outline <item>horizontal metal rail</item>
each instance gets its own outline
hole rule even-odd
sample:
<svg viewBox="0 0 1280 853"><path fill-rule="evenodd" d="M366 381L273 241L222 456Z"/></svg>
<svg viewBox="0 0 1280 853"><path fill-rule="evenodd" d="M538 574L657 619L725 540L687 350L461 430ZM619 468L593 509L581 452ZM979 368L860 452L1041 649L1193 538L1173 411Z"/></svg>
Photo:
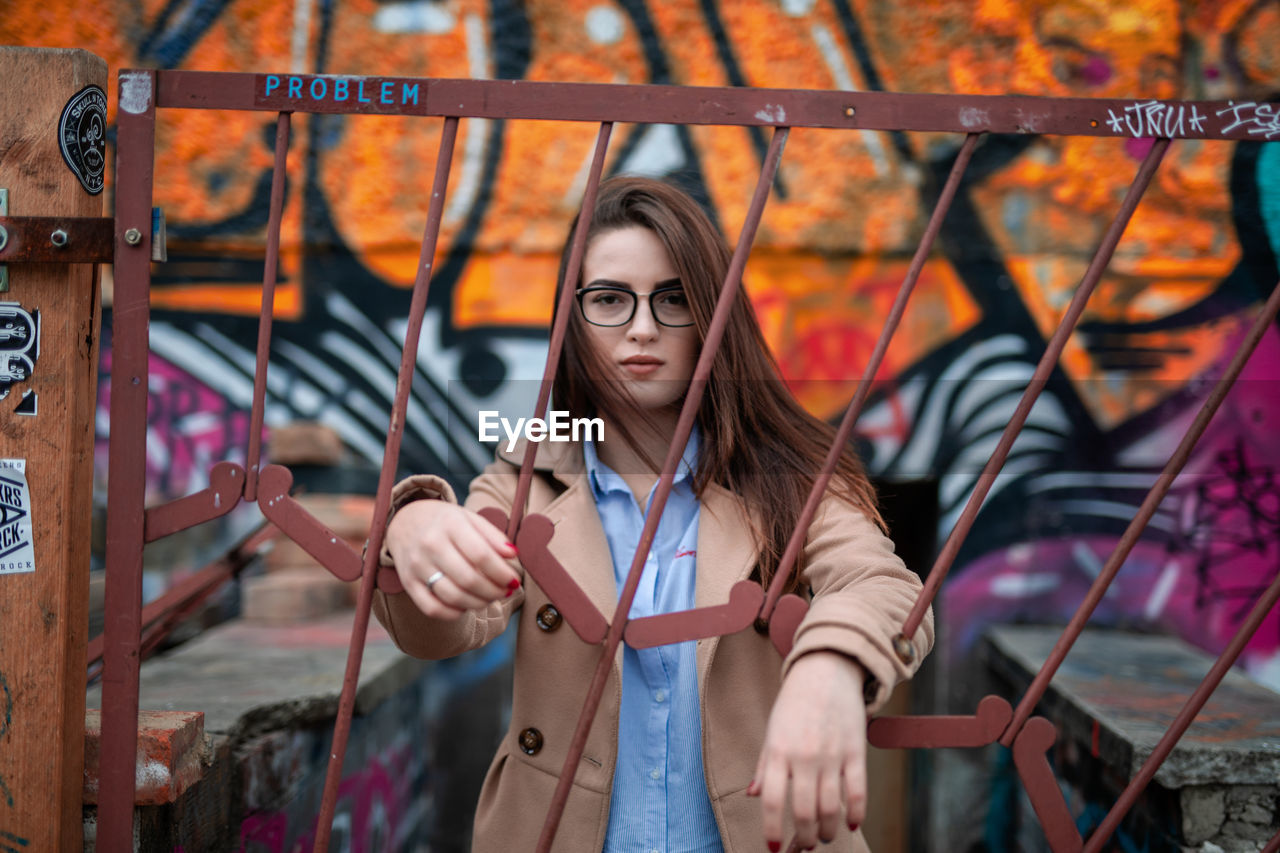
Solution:
<svg viewBox="0 0 1280 853"><path fill-rule="evenodd" d="M566 121L701 124L742 126L1149 138L1269 140L1280 136L1280 115L1266 103L1135 99L1108 99L826 91L787 89L618 84L229 72L171 71L161 73L155 103L160 108L252 110L347 114L464 117Z"/></svg>

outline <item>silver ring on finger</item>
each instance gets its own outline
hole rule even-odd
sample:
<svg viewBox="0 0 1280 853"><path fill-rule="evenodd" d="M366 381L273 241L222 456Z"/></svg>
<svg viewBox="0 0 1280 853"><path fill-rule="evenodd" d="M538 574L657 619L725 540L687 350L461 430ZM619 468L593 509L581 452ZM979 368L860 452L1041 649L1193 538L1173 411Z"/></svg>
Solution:
<svg viewBox="0 0 1280 853"><path fill-rule="evenodd" d="M425 582L429 590L433 591L433 586L445 576L443 572L438 570L427 578Z"/></svg>

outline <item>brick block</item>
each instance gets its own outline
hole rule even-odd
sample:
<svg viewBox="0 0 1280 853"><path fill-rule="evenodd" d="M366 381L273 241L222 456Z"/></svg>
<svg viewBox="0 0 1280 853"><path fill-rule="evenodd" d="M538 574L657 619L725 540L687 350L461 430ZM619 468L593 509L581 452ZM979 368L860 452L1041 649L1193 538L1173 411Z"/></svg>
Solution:
<svg viewBox="0 0 1280 853"><path fill-rule="evenodd" d="M200 779L209 756L209 748L204 731L204 713L197 711L144 711L139 711L135 805L158 805L175 802L183 793ZM98 801L101 745L101 710L91 709L86 711L85 726L85 759L83 801L86 805L96 805Z"/></svg>
<svg viewBox="0 0 1280 853"><path fill-rule="evenodd" d="M243 587L242 616L247 621L269 624L284 624L315 619L344 608L348 603L347 584L334 577L323 568L286 568L246 580Z"/></svg>
<svg viewBox="0 0 1280 853"><path fill-rule="evenodd" d="M343 455L343 446L337 431L320 423L299 421L270 429L267 445L267 457L273 463L287 465L314 465L331 466L339 464Z"/></svg>

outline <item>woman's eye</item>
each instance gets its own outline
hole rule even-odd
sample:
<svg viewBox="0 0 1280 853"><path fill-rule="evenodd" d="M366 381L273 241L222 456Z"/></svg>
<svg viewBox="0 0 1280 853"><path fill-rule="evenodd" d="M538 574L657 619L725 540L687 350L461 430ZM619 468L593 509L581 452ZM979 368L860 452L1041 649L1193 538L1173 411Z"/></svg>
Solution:
<svg viewBox="0 0 1280 853"><path fill-rule="evenodd" d="M591 301L595 304L600 305L615 305L620 303L621 299L617 294L605 292L593 294Z"/></svg>
<svg viewBox="0 0 1280 853"><path fill-rule="evenodd" d="M660 294L660 301L667 306L683 308L688 306L687 296L681 291Z"/></svg>

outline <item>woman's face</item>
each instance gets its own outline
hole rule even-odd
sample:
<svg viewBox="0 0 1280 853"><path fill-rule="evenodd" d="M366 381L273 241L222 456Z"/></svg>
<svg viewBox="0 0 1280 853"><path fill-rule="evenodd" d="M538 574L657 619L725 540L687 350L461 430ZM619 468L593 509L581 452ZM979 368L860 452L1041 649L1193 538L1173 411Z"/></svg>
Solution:
<svg viewBox="0 0 1280 853"><path fill-rule="evenodd" d="M667 323L687 320L687 301L683 295L680 278L667 251L655 233L646 227L631 226L601 234L590 241L583 260L583 288L614 288L618 289L590 291L582 296L582 306L598 319L611 320L610 313L620 311L619 317L625 317L631 297L617 291L631 291L636 297L635 309L630 321L618 326L603 326L584 321L586 334L607 369L607 377L620 381L641 408L652 412L682 399L694 370L699 350L699 338L696 325L675 326L660 324L655 318L655 310Z"/></svg>

